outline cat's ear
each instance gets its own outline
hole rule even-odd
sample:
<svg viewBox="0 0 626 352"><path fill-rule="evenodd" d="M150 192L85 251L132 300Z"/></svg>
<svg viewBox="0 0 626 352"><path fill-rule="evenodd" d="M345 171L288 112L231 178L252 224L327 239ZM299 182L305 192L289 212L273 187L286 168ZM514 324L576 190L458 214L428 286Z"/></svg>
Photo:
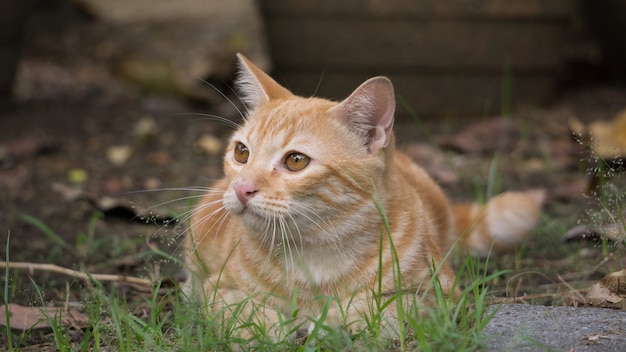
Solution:
<svg viewBox="0 0 626 352"><path fill-rule="evenodd" d="M393 85L389 79L385 77L375 77L366 81L362 84L347 98L329 111L344 120L361 135L367 139L367 145L370 152L374 152L389 145L391 138L391 133L394 121L395 105L395 98Z"/></svg>
<svg viewBox="0 0 626 352"><path fill-rule="evenodd" d="M237 55L239 63L239 75L236 81L237 88L241 92L243 101L250 107L253 108L274 99L281 99L290 97L293 94L288 90L280 85L267 74L251 62L239 52Z"/></svg>

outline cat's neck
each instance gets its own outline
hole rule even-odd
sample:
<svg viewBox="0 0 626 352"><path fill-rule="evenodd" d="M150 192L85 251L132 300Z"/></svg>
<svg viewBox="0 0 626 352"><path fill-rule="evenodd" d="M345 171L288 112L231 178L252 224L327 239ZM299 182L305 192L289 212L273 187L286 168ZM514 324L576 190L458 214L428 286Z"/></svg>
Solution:
<svg viewBox="0 0 626 352"><path fill-rule="evenodd" d="M280 272L287 276L282 278L290 281L294 284L314 286L322 286L338 282L351 275L360 264L364 257L368 257L372 253L376 253L381 233L369 233L364 230L370 228L381 228L383 222L380 218L376 206L372 203L370 209L364 209L360 216L361 221L350 220L343 223L334 223L333 233L325 233L326 239L317 241L313 240L300 241L299 239L284 240L277 240L272 243L262 243L258 236L252 231L246 231L246 238L243 242L247 259L256 263L260 270L269 273ZM313 238L320 235L321 230L301 234L302 237Z"/></svg>

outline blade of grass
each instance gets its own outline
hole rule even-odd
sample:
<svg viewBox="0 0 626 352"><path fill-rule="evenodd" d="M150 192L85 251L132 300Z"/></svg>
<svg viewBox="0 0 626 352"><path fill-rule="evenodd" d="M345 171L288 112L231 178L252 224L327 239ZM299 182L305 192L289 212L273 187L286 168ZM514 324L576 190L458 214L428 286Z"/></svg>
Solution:
<svg viewBox="0 0 626 352"><path fill-rule="evenodd" d="M38 297L42 305L42 311L52 330L56 345L57 350L63 352L70 350L70 343L69 338L63 330L62 318L63 310L59 310L52 317L49 312L46 308L46 302L43 293L37 284L32 277L30 279L36 291Z"/></svg>
<svg viewBox="0 0 626 352"><path fill-rule="evenodd" d="M51 241L74 254L75 254L75 249L71 246L66 243L66 242L44 223L38 219L32 216L25 214L21 214L20 216L22 220L34 226L38 229L42 231Z"/></svg>
<svg viewBox="0 0 626 352"><path fill-rule="evenodd" d="M493 197L496 193L497 181L497 174L500 158L500 153L496 152L493 157L490 163L489 167L489 171L487 189L487 193L485 201L487 201Z"/></svg>
<svg viewBox="0 0 626 352"><path fill-rule="evenodd" d="M11 316L9 308L9 264L8 266L9 260L9 251L10 235L11 235L9 230L8 234L6 246L6 254L5 263L7 264L5 269L4 286L4 302L5 310L6 328L8 348L9 351L13 351L12 333L10 327L11 327L10 316Z"/></svg>

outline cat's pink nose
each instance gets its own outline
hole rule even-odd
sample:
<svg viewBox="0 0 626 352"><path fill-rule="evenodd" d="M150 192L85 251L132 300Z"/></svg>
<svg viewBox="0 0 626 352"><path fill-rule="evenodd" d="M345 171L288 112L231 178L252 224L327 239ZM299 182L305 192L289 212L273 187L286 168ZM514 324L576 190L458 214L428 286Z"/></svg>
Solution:
<svg viewBox="0 0 626 352"><path fill-rule="evenodd" d="M254 185L250 183L244 182L238 182L233 184L233 188L235 192L237 197L244 206L246 206L248 201L255 195L258 191Z"/></svg>

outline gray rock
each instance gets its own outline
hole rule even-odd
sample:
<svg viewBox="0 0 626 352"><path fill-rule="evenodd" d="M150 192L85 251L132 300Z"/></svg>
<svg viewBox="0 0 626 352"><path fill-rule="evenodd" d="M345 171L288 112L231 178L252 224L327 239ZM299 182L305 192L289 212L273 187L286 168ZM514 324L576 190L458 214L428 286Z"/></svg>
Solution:
<svg viewBox="0 0 626 352"><path fill-rule="evenodd" d="M598 308L553 307L518 304L509 304L492 307L498 310L483 332L486 339L485 351L626 351L626 311Z"/></svg>

